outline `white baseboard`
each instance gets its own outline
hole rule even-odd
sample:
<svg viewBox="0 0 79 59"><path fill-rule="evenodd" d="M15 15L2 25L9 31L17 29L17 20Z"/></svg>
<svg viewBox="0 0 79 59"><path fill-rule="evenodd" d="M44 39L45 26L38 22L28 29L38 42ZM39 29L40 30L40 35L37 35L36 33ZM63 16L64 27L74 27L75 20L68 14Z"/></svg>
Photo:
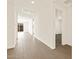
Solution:
<svg viewBox="0 0 79 59"><path fill-rule="evenodd" d="M39 36L34 35L34 37L43 43L51 49L55 49L55 45L54 47L49 46L48 44L41 40L39 40L41 39L37 37Z"/></svg>
<svg viewBox="0 0 79 59"><path fill-rule="evenodd" d="M16 44L16 42L14 45L6 47L8 48L6 49L10 49L15 48Z"/></svg>
<svg viewBox="0 0 79 59"><path fill-rule="evenodd" d="M61 44L63 45L67 45L72 46L72 44L64 43Z"/></svg>
<svg viewBox="0 0 79 59"><path fill-rule="evenodd" d="M7 47L7 49L10 49L15 48L15 45Z"/></svg>

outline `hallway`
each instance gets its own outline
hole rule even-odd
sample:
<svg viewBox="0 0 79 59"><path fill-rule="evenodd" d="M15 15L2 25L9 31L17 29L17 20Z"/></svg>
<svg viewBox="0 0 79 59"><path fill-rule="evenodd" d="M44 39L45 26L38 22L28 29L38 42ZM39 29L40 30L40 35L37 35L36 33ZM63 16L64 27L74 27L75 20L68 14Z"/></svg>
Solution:
<svg viewBox="0 0 79 59"><path fill-rule="evenodd" d="M35 38L36 39L32 39L32 36L28 33L21 33L22 35L17 36L19 37L17 41L16 47L13 49L9 49L8 52L8 59L71 59L71 47L67 46L60 46L53 50L48 47L40 41Z"/></svg>

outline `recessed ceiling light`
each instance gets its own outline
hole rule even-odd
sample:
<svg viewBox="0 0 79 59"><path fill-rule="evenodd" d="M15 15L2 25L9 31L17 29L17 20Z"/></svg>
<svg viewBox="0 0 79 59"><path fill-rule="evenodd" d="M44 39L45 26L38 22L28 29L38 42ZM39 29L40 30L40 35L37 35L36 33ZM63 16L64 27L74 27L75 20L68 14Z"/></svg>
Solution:
<svg viewBox="0 0 79 59"><path fill-rule="evenodd" d="M36 2L34 1L30 2L33 4Z"/></svg>

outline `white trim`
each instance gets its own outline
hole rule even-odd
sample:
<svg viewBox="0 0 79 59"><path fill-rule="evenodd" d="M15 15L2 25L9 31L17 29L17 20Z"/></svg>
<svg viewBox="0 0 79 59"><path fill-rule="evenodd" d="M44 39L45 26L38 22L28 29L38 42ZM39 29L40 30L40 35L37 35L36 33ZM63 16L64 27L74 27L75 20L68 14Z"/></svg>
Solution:
<svg viewBox="0 0 79 59"><path fill-rule="evenodd" d="M43 43L51 49L55 49L55 45L54 47L52 46L54 45L50 46L46 43L44 41L40 40L42 43ZM37 37L39 36L34 35L35 38L39 40L41 38L39 38Z"/></svg>

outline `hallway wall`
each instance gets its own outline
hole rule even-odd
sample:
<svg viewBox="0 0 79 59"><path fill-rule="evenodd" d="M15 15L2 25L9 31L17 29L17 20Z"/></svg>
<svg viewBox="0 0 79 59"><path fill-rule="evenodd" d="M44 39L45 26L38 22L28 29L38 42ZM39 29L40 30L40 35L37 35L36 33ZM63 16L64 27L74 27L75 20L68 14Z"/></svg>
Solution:
<svg viewBox="0 0 79 59"><path fill-rule="evenodd" d="M36 12L35 16L36 14L36 18L34 20L34 36L42 42L52 49L56 48L55 47L55 39L54 26L55 26L54 23L54 15L55 17L54 12L54 5L53 5L51 0L40 0L35 2L37 3L34 5L34 8Z"/></svg>
<svg viewBox="0 0 79 59"><path fill-rule="evenodd" d="M16 17L14 9L14 0L7 0L7 49L15 47L16 41L16 29L17 31L16 24Z"/></svg>
<svg viewBox="0 0 79 59"><path fill-rule="evenodd" d="M63 38L62 43L63 45L67 44L71 46L72 46L72 7L73 6L70 5L66 6L66 7L65 11L66 9L65 16L65 20L63 22L63 35L62 40Z"/></svg>
<svg viewBox="0 0 79 59"><path fill-rule="evenodd" d="M24 24L24 32L29 32L29 23L27 22L22 23Z"/></svg>

